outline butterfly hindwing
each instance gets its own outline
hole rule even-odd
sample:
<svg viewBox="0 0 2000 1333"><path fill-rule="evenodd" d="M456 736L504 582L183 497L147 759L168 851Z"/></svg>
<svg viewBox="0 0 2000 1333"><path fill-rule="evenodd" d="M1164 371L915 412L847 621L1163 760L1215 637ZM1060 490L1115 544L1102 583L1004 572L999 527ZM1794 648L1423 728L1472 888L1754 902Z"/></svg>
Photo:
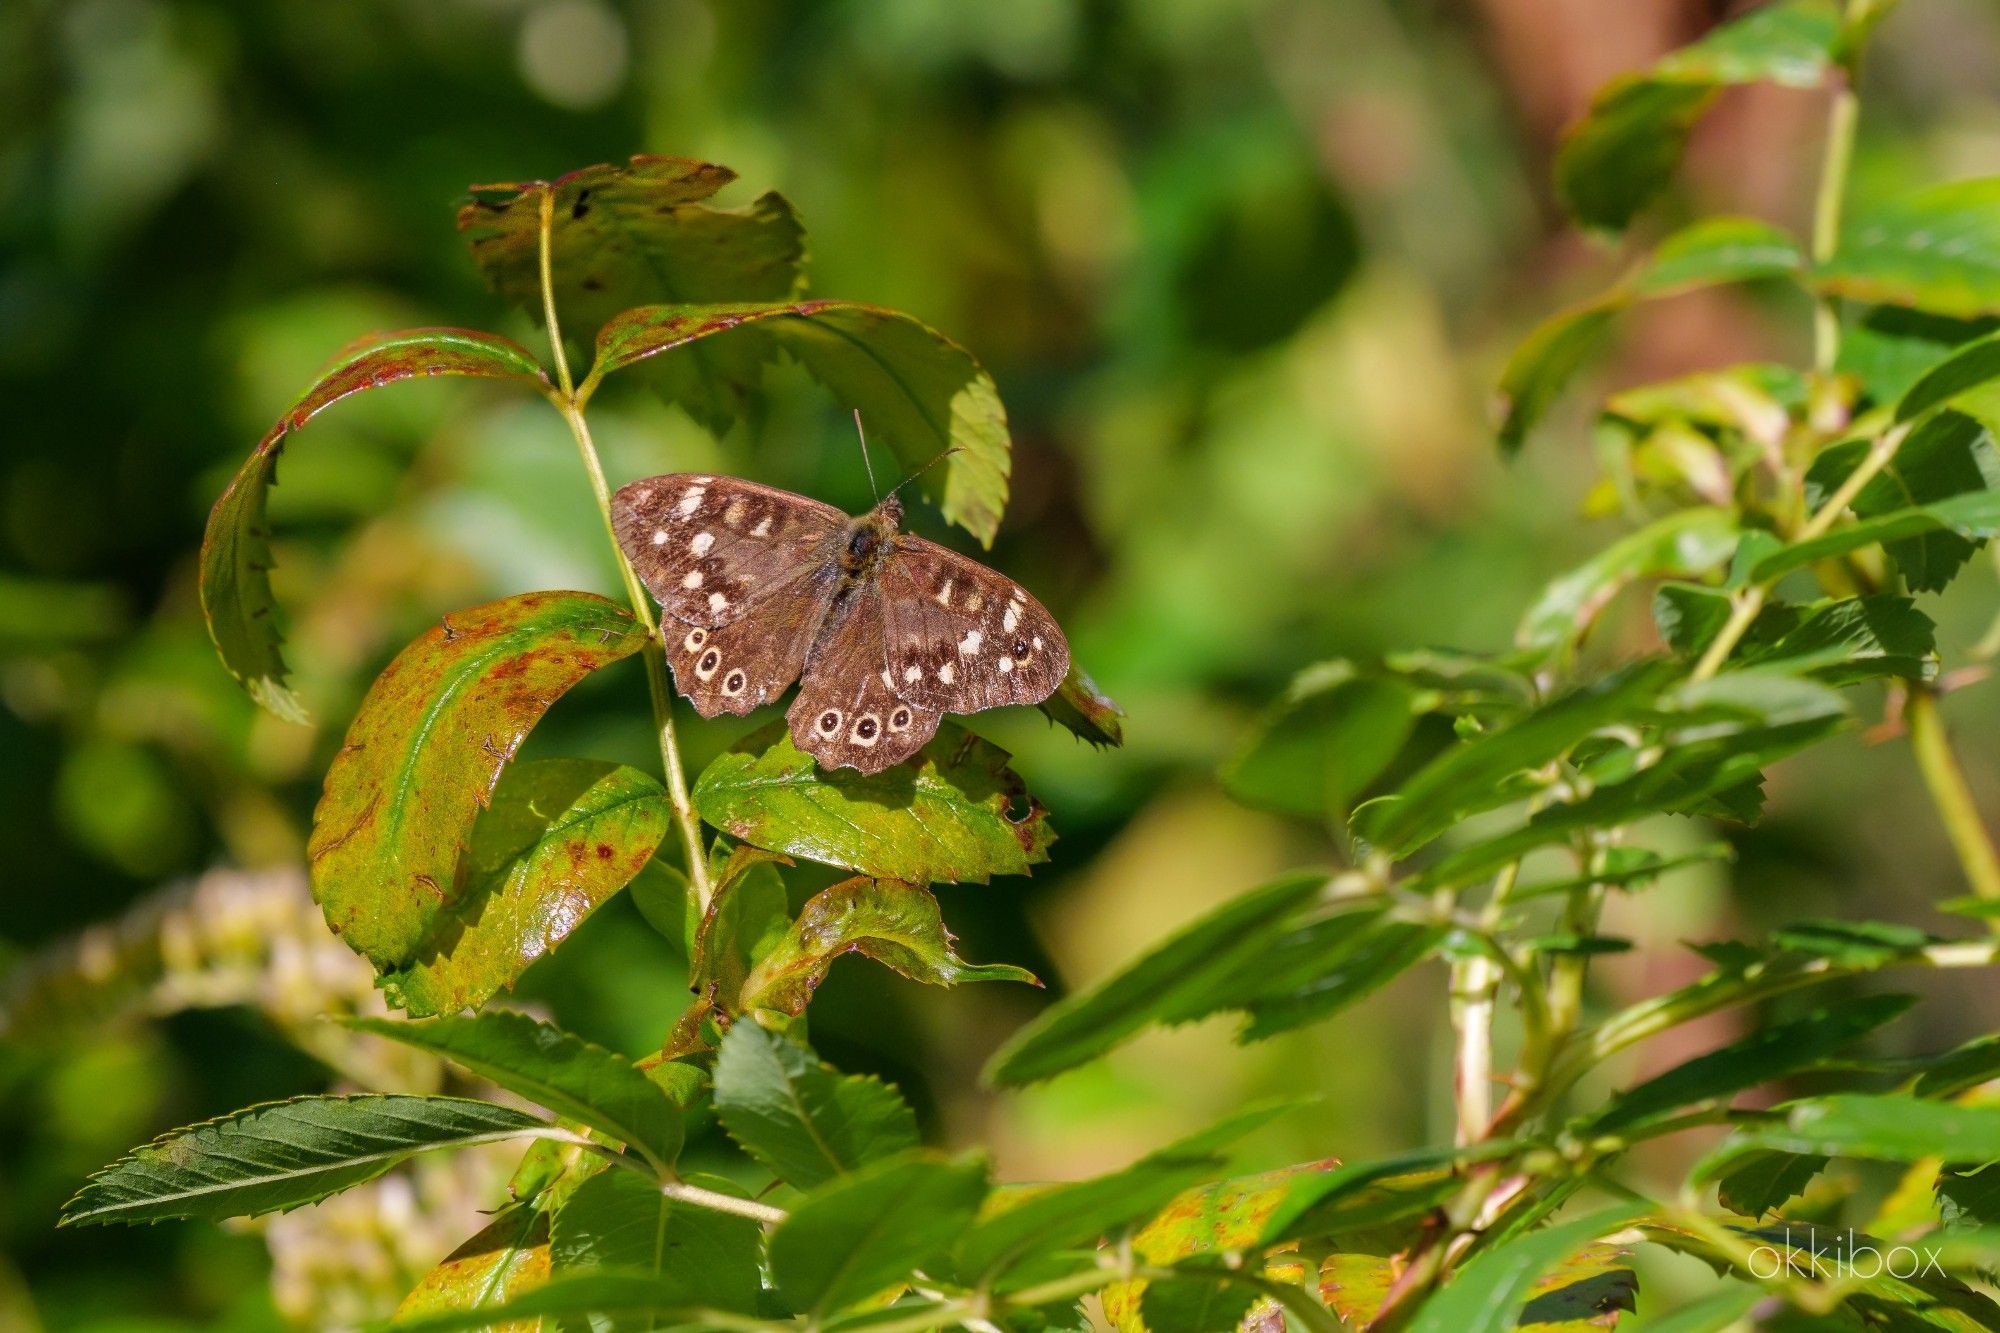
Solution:
<svg viewBox="0 0 2000 1333"><path fill-rule="evenodd" d="M801 673L838 581L832 569L823 569L794 580L778 594L761 600L755 614L730 624L711 626L667 622L663 625L666 653L677 687L703 717L747 713L777 698Z"/></svg>
<svg viewBox="0 0 2000 1333"><path fill-rule="evenodd" d="M613 527L621 548L652 595L669 615L688 624L713 628L737 623L775 596L797 593L796 581L826 570L838 557L838 541L849 520L838 509L803 496L731 477L686 473L652 477L623 486L612 498Z"/></svg>
<svg viewBox="0 0 2000 1333"><path fill-rule="evenodd" d="M939 712L970 713L1004 705L1040 703L1058 688L1069 669L1068 643L1056 621L1032 596L1010 579L951 550L920 538L900 535L881 572L887 657L894 688L903 699Z"/></svg>
<svg viewBox="0 0 2000 1333"><path fill-rule="evenodd" d="M806 665L801 688L786 717L795 743L825 768L852 767L870 775L912 756L937 732L941 712L899 695L890 684L883 637L884 618L882 588L872 581L853 587L827 617Z"/></svg>

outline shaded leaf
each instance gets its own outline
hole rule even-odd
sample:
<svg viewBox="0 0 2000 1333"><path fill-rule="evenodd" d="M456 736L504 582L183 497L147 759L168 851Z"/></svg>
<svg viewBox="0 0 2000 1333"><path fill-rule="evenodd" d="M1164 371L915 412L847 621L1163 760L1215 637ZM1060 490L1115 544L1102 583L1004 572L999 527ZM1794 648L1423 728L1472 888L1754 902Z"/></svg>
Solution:
<svg viewBox="0 0 2000 1333"><path fill-rule="evenodd" d="M1759 582L1767 582L1824 559L1869 546L1892 543L1945 531L1973 541L1984 541L2000 529L2000 490L1962 494L1932 503L1900 509L1839 527L1816 539L1788 544L1757 562L1751 576Z"/></svg>
<svg viewBox="0 0 2000 1333"><path fill-rule="evenodd" d="M1053 836L1044 811L1007 764L1007 753L964 730L948 725L912 759L870 776L851 769L823 770L794 744L782 720L756 731L711 763L695 784L693 798L704 820L747 842L870 875L913 883L987 881L993 874L1019 874L1044 861Z"/></svg>
<svg viewBox="0 0 2000 1333"><path fill-rule="evenodd" d="M1555 163L1556 192L1568 211L1585 226L1619 231L1666 186L1682 157L1690 131L1721 87L1763 81L1796 87L1817 87L1832 67L1842 39L1841 11L1831 0L1779 0L1711 30L1703 38L1667 56L1646 73L1615 80L1600 90L1582 119L1567 132Z"/></svg>
<svg viewBox="0 0 2000 1333"><path fill-rule="evenodd" d="M1996 395L1996 381L2000 381L2000 337L1988 337L1955 349L1947 358L1926 372L1898 401L1895 413L1897 421L1907 421L1940 407L1954 406L1983 420L1990 428L2000 406L2000 395Z"/></svg>
<svg viewBox="0 0 2000 1333"><path fill-rule="evenodd" d="M1401 680L1367 674L1350 662L1336 661L1311 666L1294 678L1283 696L1263 717L1222 771L1222 783L1230 794L1245 803L1305 817L1341 817L1352 801L1398 755L1413 729L1421 702L1414 688Z"/></svg>
<svg viewBox="0 0 2000 1333"><path fill-rule="evenodd" d="M1008 1269L1063 1250L1093 1248L1101 1238L1145 1221L1213 1171L1219 1159L1203 1154L1178 1155L1169 1150L1144 1159L1119 1172L1075 1183L996 1192L974 1225L958 1243L956 1265L961 1278L968 1286L990 1281Z"/></svg>
<svg viewBox="0 0 2000 1333"><path fill-rule="evenodd" d="M1726 564L1736 548L1740 535L1732 514L1703 506L1680 511L1661 518L1617 540L1589 560L1550 583L1527 612L1516 632L1516 642L1523 648L1550 650L1580 642L1605 604L1623 588L1636 580L1659 577L1693 577Z"/></svg>
<svg viewBox="0 0 2000 1333"><path fill-rule="evenodd" d="M1964 319L2000 312L2000 177L1986 177L1931 186L1860 214L1844 228L1837 250L1815 273L1822 290L1854 299L1915 307L1932 314Z"/></svg>
<svg viewBox="0 0 2000 1333"><path fill-rule="evenodd" d="M287 685L269 573L274 561L267 515L268 497L286 439L326 407L354 393L417 377L466 376L514 380L545 389L547 380L531 355L517 344L494 335L456 329L420 329L371 337L348 350L298 399L259 444L211 509L200 552L200 596L210 635L225 665L258 703L287 720L304 722L304 709Z"/></svg>
<svg viewBox="0 0 2000 1333"><path fill-rule="evenodd" d="M1637 1276L1627 1264L1627 1252L1610 1246L1592 1245L1530 1281L1518 1319L1509 1326L1549 1333L1593 1333L1615 1325L1620 1313L1632 1310L1637 1290ZM1383 1305L1401 1268L1395 1257L1370 1253L1345 1253L1328 1256L1320 1268L1320 1285L1327 1302L1353 1326L1360 1327Z"/></svg>
<svg viewBox="0 0 2000 1333"><path fill-rule="evenodd" d="M464 1098L393 1095L309 1096L261 1105L163 1135L94 1175L64 1208L62 1224L140 1223L178 1217L215 1220L288 1210L373 1179L417 1152L505 1140L547 1123L509 1107Z"/></svg>
<svg viewBox="0 0 2000 1333"><path fill-rule="evenodd" d="M814 300L779 304L651 305L625 311L601 329L592 379L674 350L714 342L725 347L779 348L796 360L846 407L859 411L870 438L886 444L911 473L951 451L949 458L922 483L937 498L942 515L990 545L1006 506L1011 468L1011 443L1003 409L991 377L965 349L909 316L893 310L847 301Z"/></svg>
<svg viewBox="0 0 2000 1333"><path fill-rule="evenodd" d="M647 873L676 874L653 857L671 826L671 805L659 781L636 769L594 760L553 758L512 765L502 773L489 807L478 815L463 859L462 888L452 905L435 919L404 965L384 973L382 986L390 1003L420 1017L481 1005L569 935L603 902Z"/></svg>
<svg viewBox="0 0 2000 1333"><path fill-rule="evenodd" d="M943 1253L973 1219L988 1189L986 1163L974 1157L950 1161L926 1155L912 1155L875 1164L860 1172L835 1179L807 1196L771 1234L768 1249L770 1269L780 1292L793 1309L817 1318L857 1303L903 1282L917 1269Z"/></svg>
<svg viewBox="0 0 2000 1333"><path fill-rule="evenodd" d="M1641 1213L1631 1204L1621 1204L1520 1236L1479 1253L1455 1273L1442 1288L1425 1301L1409 1325L1412 1333L1498 1333L1515 1325L1533 1293L1537 1279L1587 1245L1623 1228ZM1597 1261L1609 1268L1618 1252L1600 1250ZM1611 1307L1629 1309L1630 1287L1624 1289L1625 1304Z"/></svg>
<svg viewBox="0 0 2000 1333"><path fill-rule="evenodd" d="M711 859L721 863L713 875L713 895L706 913L693 929L691 989L735 1013L751 967L783 939L791 924L789 896L776 866L792 864L787 857L742 843L726 849L719 839Z"/></svg>
<svg viewBox="0 0 2000 1333"><path fill-rule="evenodd" d="M751 1219L669 1200L653 1185L633 1172L612 1168L599 1171L575 1189L556 1216L551 1251L554 1269L563 1277L595 1269L655 1279L663 1294L661 1303L749 1314L758 1312L761 1227ZM597 1333L657 1326L647 1317L598 1315L587 1322ZM701 1181L713 1189L725 1182Z"/></svg>
<svg viewBox="0 0 2000 1333"><path fill-rule="evenodd" d="M734 1023L723 1041L716 1065L715 1107L723 1126L742 1147L786 1183L805 1191L880 1159L916 1147L919 1141L913 1113L895 1089L871 1077L843 1075L822 1064L804 1046L747 1020Z"/></svg>
<svg viewBox="0 0 2000 1333"><path fill-rule="evenodd" d="M944 987L972 981L1006 980L1040 984L1030 972L1008 965L970 965L956 955L935 898L924 888L893 881L857 878L830 887L809 900L783 940L756 965L746 981L738 1008L770 1008L794 1015L802 1013L836 957L851 952L866 956L915 981Z"/></svg>
<svg viewBox="0 0 2000 1333"><path fill-rule="evenodd" d="M1087 674L1073 660L1069 670L1055 694L1038 705L1044 714L1079 738L1097 745L1119 746L1123 744L1123 721L1126 715L1117 703L1101 692Z"/></svg>
<svg viewBox="0 0 2000 1333"><path fill-rule="evenodd" d="M1884 517L1896 511L1978 491L2000 489L2000 456L1990 432L1973 418L1948 410L1917 425L1885 467L1856 494L1849 507L1862 519ZM1979 541L1942 528L1887 542L1885 548L1914 591L1940 591L1979 547ZM1870 446L1860 440L1841 443L1821 452L1806 473L1807 502L1816 508L1824 504L1862 461Z"/></svg>
<svg viewBox="0 0 2000 1333"><path fill-rule="evenodd" d="M1334 1169L1290 1178L1281 1197L1268 1212L1258 1243L1267 1247L1306 1237L1338 1234L1330 1225L1338 1206L1385 1183L1418 1176L1442 1168L1505 1157L1521 1148L1515 1141L1495 1139L1461 1146L1419 1149L1384 1159L1343 1165ZM1455 1178L1447 1174L1438 1177L1455 1187Z"/></svg>
<svg viewBox="0 0 2000 1333"><path fill-rule="evenodd" d="M1226 1276L1227 1270L1212 1276L1202 1272L1202 1265L1189 1265L1185 1276L1148 1281L1141 1299L1140 1321L1153 1333L1231 1333L1260 1298L1258 1290Z"/></svg>
<svg viewBox="0 0 2000 1333"><path fill-rule="evenodd" d="M502 1304L547 1282L551 1269L548 1215L540 1209L517 1205L506 1210L427 1273L397 1307L395 1314L399 1320L447 1312L467 1312ZM530 1319L490 1325L491 1333L539 1333L539 1321Z"/></svg>
<svg viewBox="0 0 2000 1333"><path fill-rule="evenodd" d="M1718 1180L1718 1201L1722 1207L1743 1216L1758 1218L1777 1212L1788 1202L1802 1193L1828 1162L1827 1156L1773 1151L1758 1151L1743 1156L1736 1165Z"/></svg>
<svg viewBox="0 0 2000 1333"><path fill-rule="evenodd" d="M1866 307L1846 325L1842 335L1835 370L1858 380L1867 399L1881 406L1896 403L1924 374L1950 356L1956 348L1995 331L2000 321L1990 317L1973 320L1960 320L1893 305Z"/></svg>
<svg viewBox="0 0 2000 1333"><path fill-rule="evenodd" d="M2000 1034L1990 1034L1971 1040L1934 1059L1910 1087L1913 1094L1924 1098L1947 1099L2000 1078Z"/></svg>
<svg viewBox="0 0 2000 1333"><path fill-rule="evenodd" d="M1258 958L1287 927L1292 915L1320 897L1327 883L1323 874L1303 873L1284 877L1233 900L1184 927L1100 985L1057 1003L1007 1042L988 1065L985 1076L997 1085L1037 1082L1092 1059L1149 1024L1191 1011L1203 1011L1213 987Z"/></svg>
<svg viewBox="0 0 2000 1333"><path fill-rule="evenodd" d="M1562 311L1542 322L1516 347L1502 371L1498 386L1497 439L1503 454L1517 453L1527 436L1602 343L1616 315L1625 308L1629 298L1616 291L1598 302Z"/></svg>
<svg viewBox="0 0 2000 1333"><path fill-rule="evenodd" d="M505 765L550 704L589 672L638 651L645 638L631 616L602 597L580 592L542 592L513 597L454 613L405 648L371 686L326 777L308 848L312 889L335 933L382 969L406 965L416 959L434 922L463 895L463 855L479 811L488 803Z"/></svg>
<svg viewBox="0 0 2000 1333"><path fill-rule="evenodd" d="M401 1317L385 1327L385 1333L468 1333L510 1323L609 1315L653 1316L652 1323L657 1330L701 1327L703 1312L678 1305L679 1288L652 1278L629 1274L587 1273L553 1280L494 1305Z"/></svg>
<svg viewBox="0 0 2000 1333"><path fill-rule="evenodd" d="M347 1025L446 1058L480 1077L639 1151L662 1170L672 1164L680 1149L683 1132L679 1111L663 1090L625 1058L525 1014L495 1010L475 1016L439 1018L417 1022L367 1018L347 1019Z"/></svg>
<svg viewBox="0 0 2000 1333"><path fill-rule="evenodd" d="M1255 969L1245 969L1220 998L1247 1011L1248 1020L1239 1038L1245 1042L1262 1040L1332 1016L1389 983L1403 972L1430 957L1447 933L1445 926L1392 919L1370 912L1365 920L1350 921L1348 913L1310 925L1278 943L1271 951L1269 970L1259 977Z"/></svg>

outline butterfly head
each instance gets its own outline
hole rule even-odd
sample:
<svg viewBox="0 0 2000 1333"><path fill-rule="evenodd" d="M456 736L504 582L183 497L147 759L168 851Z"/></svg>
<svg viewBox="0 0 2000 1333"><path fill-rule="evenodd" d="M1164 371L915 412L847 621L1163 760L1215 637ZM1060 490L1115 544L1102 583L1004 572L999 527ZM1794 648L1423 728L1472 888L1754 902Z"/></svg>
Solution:
<svg viewBox="0 0 2000 1333"><path fill-rule="evenodd" d="M870 511L850 521L846 545L841 557L842 572L850 580L867 577L875 571L892 551L904 512L900 500L892 494L881 501Z"/></svg>

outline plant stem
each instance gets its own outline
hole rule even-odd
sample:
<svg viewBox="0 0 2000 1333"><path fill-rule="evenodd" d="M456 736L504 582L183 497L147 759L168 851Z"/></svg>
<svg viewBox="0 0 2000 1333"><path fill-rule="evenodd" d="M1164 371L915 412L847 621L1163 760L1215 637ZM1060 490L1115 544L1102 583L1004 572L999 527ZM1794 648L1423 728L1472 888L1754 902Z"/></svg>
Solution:
<svg viewBox="0 0 2000 1333"><path fill-rule="evenodd" d="M1910 688L1903 713L1913 751L1929 793L1974 893L1985 901L2000 900L2000 856L1978 812L1963 771L1947 738L1938 709L1938 692L1928 684L1914 683ZM1993 926L2000 931L2000 919Z"/></svg>
<svg viewBox="0 0 2000 1333"><path fill-rule="evenodd" d="M700 910L705 913L714 894L698 818L694 809L678 744L673 713L673 693L667 672L660 634L649 597L617 542L610 509L609 486L580 405L566 357L553 293L552 262L553 190L545 189L541 195L539 261L544 314L559 386L548 395L568 425L590 481L630 605L648 638L642 651L667 790L686 855L688 877Z"/></svg>
<svg viewBox="0 0 2000 1333"><path fill-rule="evenodd" d="M1853 69L1844 70L1832 102L1813 219L1812 256L1815 264L1830 260L1838 245L1843 202L1853 153L1860 106ZM1815 310L1815 369L1822 374L1831 373L1838 353L1840 325L1837 299L1829 295L1818 298Z"/></svg>
<svg viewBox="0 0 2000 1333"><path fill-rule="evenodd" d="M1484 954L1474 954L1454 962L1451 971L1451 1014L1458 1036L1455 1069L1456 1142L1462 1146L1485 1137L1492 1115L1492 1042L1494 1010L1503 969L1497 960ZM1500 918L1501 910L1519 874L1518 861L1501 870L1483 914L1482 925L1489 939ZM1492 948L1505 948L1495 939Z"/></svg>

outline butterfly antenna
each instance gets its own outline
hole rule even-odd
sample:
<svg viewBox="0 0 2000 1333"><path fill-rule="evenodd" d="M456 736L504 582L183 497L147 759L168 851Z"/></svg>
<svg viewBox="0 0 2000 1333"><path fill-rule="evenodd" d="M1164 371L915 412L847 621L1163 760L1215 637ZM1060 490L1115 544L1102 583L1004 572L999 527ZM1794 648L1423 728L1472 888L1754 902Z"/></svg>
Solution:
<svg viewBox="0 0 2000 1333"><path fill-rule="evenodd" d="M954 446L941 451L925 464L898 482L888 493L892 496L902 489L922 476L938 464L955 454L962 452L962 446Z"/></svg>
<svg viewBox="0 0 2000 1333"><path fill-rule="evenodd" d="M881 497L872 468L872 463L869 453L860 410L857 408L852 411L865 468L875 500L879 505Z"/></svg>

